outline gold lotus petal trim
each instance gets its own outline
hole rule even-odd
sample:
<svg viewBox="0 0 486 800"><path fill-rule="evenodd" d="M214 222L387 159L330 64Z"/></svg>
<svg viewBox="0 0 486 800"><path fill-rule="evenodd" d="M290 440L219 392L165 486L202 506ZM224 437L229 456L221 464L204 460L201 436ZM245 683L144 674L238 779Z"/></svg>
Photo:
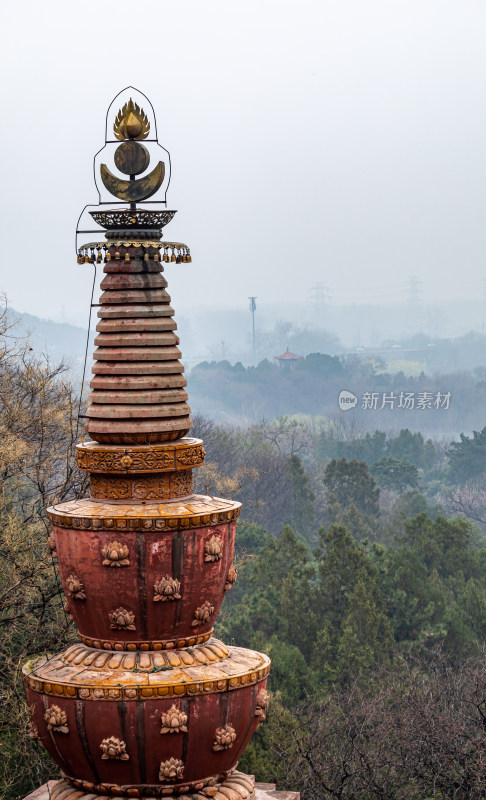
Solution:
<svg viewBox="0 0 486 800"><path fill-rule="evenodd" d="M255 783L253 777L232 769L204 779L177 786L166 785L162 788L160 784L152 785L146 785L143 790L152 796L161 796L169 800L180 800L183 794L183 800L200 800L204 797L211 797L215 800L227 800L229 791L237 792L239 800L255 800ZM111 784L97 784L64 775L64 779L54 784L50 791L50 800L93 800L93 792L98 795L96 800L107 800L113 797L127 796L127 791L134 787ZM211 787L209 793L198 794L207 786ZM79 790L86 793L80 796ZM141 796L138 794L132 796Z"/></svg>
<svg viewBox="0 0 486 800"><path fill-rule="evenodd" d="M157 698L176 698L184 696L204 695L236 690L258 684L267 678L270 668L270 660L266 655L241 648L230 647L228 658L216 663L193 666L182 666L150 674L139 670L113 670L112 683L108 682L106 661L102 676L94 674L88 684L86 675L91 673L81 664L76 668L66 665L61 656L31 660L23 668L25 683L32 690L49 696L111 701L130 700L143 700ZM74 674L70 681L57 679L56 670L64 676L69 669ZM114 653L107 653L107 658L113 657Z"/></svg>
<svg viewBox="0 0 486 800"><path fill-rule="evenodd" d="M138 672L150 672L158 670L162 667L196 666L205 662L215 663L226 659L230 652L227 646L218 639L212 638L209 641L186 648L169 650L161 649L157 651L152 650L142 651L107 651L105 659L101 659L99 650L80 643L74 644L64 653L60 657L66 665L86 666L91 670L103 671L107 668L127 671L134 670Z"/></svg>
<svg viewBox="0 0 486 800"><path fill-rule="evenodd" d="M107 502L103 503L87 498L82 500L69 501L46 509L50 520L56 527L83 530L99 530L118 531L141 530L147 531L180 530L217 525L235 520L240 515L241 503L198 495L192 495L188 500L156 503L148 503L142 507L138 505L115 505Z"/></svg>

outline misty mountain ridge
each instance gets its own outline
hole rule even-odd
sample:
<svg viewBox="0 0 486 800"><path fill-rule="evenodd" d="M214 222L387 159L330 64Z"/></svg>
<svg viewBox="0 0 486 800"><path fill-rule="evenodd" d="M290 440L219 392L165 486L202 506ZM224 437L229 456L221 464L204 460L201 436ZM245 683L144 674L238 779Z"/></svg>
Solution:
<svg viewBox="0 0 486 800"><path fill-rule="evenodd" d="M363 430L373 429L394 430L404 426L433 435L454 437L463 432L483 428L486 403L486 336L473 331L452 339L434 339L421 332L400 340L390 339L376 346L345 348L336 334L318 328L281 321L259 335L254 354L250 342L244 350L233 353L229 343L222 341L220 347L196 350L190 348L191 329L182 317L179 331L191 405L194 414L202 414L214 420L240 425L280 416L303 414L323 419L342 417ZM15 325L15 335L28 336L36 354L44 355L54 364L65 363L75 385L81 381L85 353L87 329L64 322L57 322L9 309L9 317ZM450 407L424 410L397 407L400 394L409 392L418 397L428 392L434 399L451 391ZM343 389L356 395L356 406L345 413L338 407L338 398ZM90 335L85 385L88 389L97 319L94 315ZM300 358L280 368L276 359L287 347ZM364 408L366 393L375 393L376 408ZM395 395L394 409L383 398Z"/></svg>
<svg viewBox="0 0 486 800"><path fill-rule="evenodd" d="M258 325L254 352L249 327L249 314L237 311L201 310L197 316L180 316L177 321L184 363L188 371L203 361L216 362L227 361L232 364L239 362L246 366L254 366L266 359L275 364L274 359L288 348L297 355L304 357L314 352L347 358L351 356L374 363L376 371L396 373L401 371L409 375L440 372L486 370L486 335L470 329L455 336L443 337L420 331L420 327L394 335L383 325L385 336L356 339L351 343L341 336L340 326L333 326L336 308L323 315L320 321L316 318L288 321L290 317L281 319L262 312ZM85 327L40 317L9 308L8 313L19 334L30 338L34 350L47 356L56 363L63 360L77 373L82 367L85 352L87 331ZM92 316L88 360L92 357L97 319L95 311ZM205 338L195 335L199 331L206 334ZM321 323L329 323L327 329Z"/></svg>
<svg viewBox="0 0 486 800"><path fill-rule="evenodd" d="M34 351L38 353L44 355L51 361L56 364L63 361L76 373L82 368L86 345L87 329L65 322L56 322L27 313L23 313L9 307L8 312L9 321L15 325L12 333L17 336L29 338ZM90 336L90 348L92 349L95 334L92 329Z"/></svg>

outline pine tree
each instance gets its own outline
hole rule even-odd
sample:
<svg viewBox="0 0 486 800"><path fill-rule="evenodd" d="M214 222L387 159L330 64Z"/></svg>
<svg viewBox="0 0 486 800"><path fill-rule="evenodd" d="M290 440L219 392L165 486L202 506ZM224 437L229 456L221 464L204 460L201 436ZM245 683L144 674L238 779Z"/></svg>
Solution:
<svg viewBox="0 0 486 800"><path fill-rule="evenodd" d="M305 471L301 460L296 454L292 454L289 459L293 493L293 504L290 522L291 526L300 533L307 537L312 533L314 527L316 514L315 509L315 496L309 484L309 479Z"/></svg>
<svg viewBox="0 0 486 800"><path fill-rule="evenodd" d="M348 599L348 612L344 620L337 648L338 671L341 681L348 681L369 671L371 667L389 660L393 637L390 625L382 605L379 588L374 578L366 571L362 571L358 578L353 590Z"/></svg>
<svg viewBox="0 0 486 800"><path fill-rule="evenodd" d="M344 508L354 503L360 513L375 516L379 515L379 501L380 491L374 479L370 476L366 463L354 460L349 462L342 458L338 460L334 459L326 466L324 474L324 483L328 491L336 496L338 503Z"/></svg>

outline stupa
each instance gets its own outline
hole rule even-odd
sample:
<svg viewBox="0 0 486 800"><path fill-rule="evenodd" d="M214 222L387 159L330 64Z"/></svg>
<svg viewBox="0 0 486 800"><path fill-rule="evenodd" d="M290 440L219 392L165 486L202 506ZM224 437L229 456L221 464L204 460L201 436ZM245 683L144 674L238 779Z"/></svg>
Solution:
<svg viewBox="0 0 486 800"><path fill-rule="evenodd" d="M148 208L145 202L167 185L167 161L159 161L149 173L150 155L146 143L158 144L149 105L134 92L120 108L110 107L112 136L105 135L105 145L121 178L105 162L98 166L103 188L121 202L89 212L104 232L104 240L86 243L78 250L78 262L104 262L86 430L90 439L77 444L77 465L90 475L90 497L52 506L48 512L68 612L78 625L79 642L58 655L33 659L23 667L34 735L43 743L65 776L49 790L54 800L93 800L97 797L169 797L226 800L249 800L255 796L253 779L237 771L237 761L257 726L264 720L268 703L266 684L270 663L266 655L246 649L228 646L212 637L213 626L225 594L237 580L233 559L236 520L241 509L238 502L193 494L193 473L204 461L203 441L188 437L191 423L180 349L162 265L190 261L189 248L183 243L162 240L163 229L176 211Z"/></svg>

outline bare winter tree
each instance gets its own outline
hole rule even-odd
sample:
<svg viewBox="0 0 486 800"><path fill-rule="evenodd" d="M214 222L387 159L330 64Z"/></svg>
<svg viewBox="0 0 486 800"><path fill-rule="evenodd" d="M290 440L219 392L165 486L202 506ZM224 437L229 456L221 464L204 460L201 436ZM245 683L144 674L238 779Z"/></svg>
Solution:
<svg viewBox="0 0 486 800"><path fill-rule="evenodd" d="M9 321L5 303L0 313L0 688L1 705L0 726L0 797L12 797L29 791L33 784L41 782L47 775L44 755L26 734L28 718L20 671L29 655L47 650L71 637L69 621L64 613L62 591L48 543L48 527L45 511L47 505L83 494L85 481L74 466L74 447L80 431L77 422L78 400L62 365L52 366L47 359L34 356L27 339L19 337Z"/></svg>
<svg viewBox="0 0 486 800"><path fill-rule="evenodd" d="M484 533L486 533L486 473L478 478L472 479L461 486L454 487L448 494L440 496L440 501L450 514L460 514L475 522L480 526Z"/></svg>
<svg viewBox="0 0 486 800"><path fill-rule="evenodd" d="M486 795L486 654L453 670L439 654L427 663L403 663L398 671L384 671L364 688L357 683L344 692L334 692L318 703L310 702L293 715L281 709L273 726L271 738L282 785L298 787L306 800L482 800Z"/></svg>

